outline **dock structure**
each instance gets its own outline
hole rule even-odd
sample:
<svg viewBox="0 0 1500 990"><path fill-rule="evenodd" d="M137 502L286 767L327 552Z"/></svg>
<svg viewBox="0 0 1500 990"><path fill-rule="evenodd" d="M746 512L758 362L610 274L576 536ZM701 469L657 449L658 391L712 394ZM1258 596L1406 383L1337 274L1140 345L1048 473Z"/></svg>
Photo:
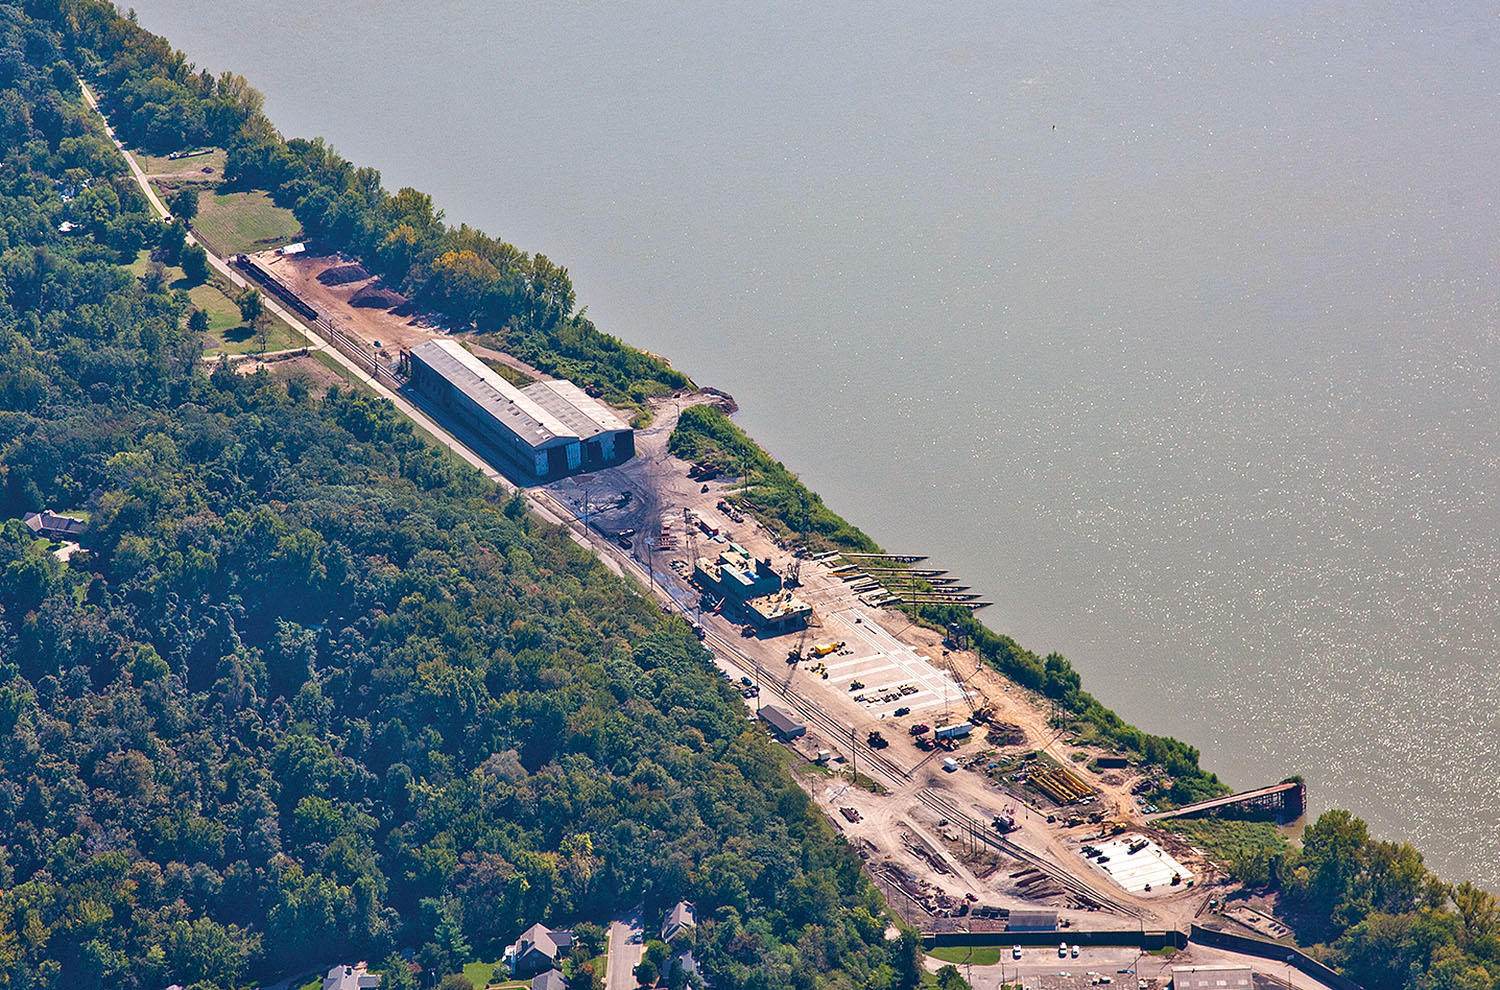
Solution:
<svg viewBox="0 0 1500 990"><path fill-rule="evenodd" d="M917 563L928 559L927 555L910 555L841 551L837 555L852 560L886 560L908 564Z"/></svg>
<svg viewBox="0 0 1500 990"><path fill-rule="evenodd" d="M873 596L864 600L873 607L892 607L897 605L958 607L972 611L988 607L994 603L982 600L982 595L971 592L971 586L963 585L945 569L913 566L929 559L927 555L853 552L840 551L835 554L839 561L824 557L831 565L829 573L840 577L856 594Z"/></svg>
<svg viewBox="0 0 1500 990"><path fill-rule="evenodd" d="M1216 816L1226 811L1236 810L1262 816L1269 814L1282 822L1289 822L1301 817L1306 812L1306 786L1301 780L1290 780L1278 784L1216 798L1145 816L1147 822L1183 817Z"/></svg>

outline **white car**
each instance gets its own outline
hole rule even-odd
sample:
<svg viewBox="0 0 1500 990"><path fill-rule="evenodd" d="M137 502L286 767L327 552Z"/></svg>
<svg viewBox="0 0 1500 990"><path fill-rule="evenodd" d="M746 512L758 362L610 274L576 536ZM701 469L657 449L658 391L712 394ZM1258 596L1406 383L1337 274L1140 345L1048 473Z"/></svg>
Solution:
<svg viewBox="0 0 1500 990"><path fill-rule="evenodd" d="M1022 946L1018 945L1013 945L1012 958L1018 960L1022 958Z"/></svg>
<svg viewBox="0 0 1500 990"><path fill-rule="evenodd" d="M1058 951L1059 958L1066 958L1068 953L1068 946L1066 942L1062 942L1059 946Z"/></svg>
<svg viewBox="0 0 1500 990"><path fill-rule="evenodd" d="M1076 943L1070 947L1070 953L1073 958L1079 958L1079 947Z"/></svg>

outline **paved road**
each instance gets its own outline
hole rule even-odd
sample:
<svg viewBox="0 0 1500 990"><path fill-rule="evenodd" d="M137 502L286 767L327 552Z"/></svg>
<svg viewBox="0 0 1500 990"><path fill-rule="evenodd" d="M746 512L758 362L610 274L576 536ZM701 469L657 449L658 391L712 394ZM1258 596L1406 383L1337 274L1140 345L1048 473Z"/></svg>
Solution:
<svg viewBox="0 0 1500 990"><path fill-rule="evenodd" d="M993 965L968 967L958 964L976 990L997 990L1018 980L1034 990L1070 990L1089 986L1089 972L1110 976L1114 988L1136 990L1138 978L1145 978L1158 988L1167 986L1173 966L1244 966L1283 983L1290 979L1295 990L1328 990L1325 984L1294 969L1259 958L1191 943L1188 948L1166 959L1122 947L1088 947L1081 949L1079 957L1058 958L1056 947L1025 948L1019 961L1013 960L1010 946L1002 946L1001 962ZM928 957L928 970L935 971L944 963ZM1135 970L1130 974L1120 974L1121 969Z"/></svg>
<svg viewBox="0 0 1500 990"><path fill-rule="evenodd" d="M630 937L640 930L618 920L610 923L607 955L606 990L632 990L637 985L632 971L639 963L643 954L643 944L630 942Z"/></svg>

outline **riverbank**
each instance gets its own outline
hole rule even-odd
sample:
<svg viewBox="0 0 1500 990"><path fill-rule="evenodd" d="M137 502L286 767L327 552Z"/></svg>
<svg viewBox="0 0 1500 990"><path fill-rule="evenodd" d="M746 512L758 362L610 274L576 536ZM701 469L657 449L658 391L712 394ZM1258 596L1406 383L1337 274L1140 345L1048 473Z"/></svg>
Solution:
<svg viewBox="0 0 1500 990"><path fill-rule="evenodd" d="M1045 679L1049 673L1055 674L1054 680L1062 693L1066 694L1068 687L1066 673L1066 669L1059 664L1053 664L1053 671L1048 670L1046 659L1042 659L1041 668L1041 676ZM1019 655L1024 655L1024 651L1018 651ZM1078 685L1072 685L1076 689ZM1392 906L1399 906L1398 903Z"/></svg>

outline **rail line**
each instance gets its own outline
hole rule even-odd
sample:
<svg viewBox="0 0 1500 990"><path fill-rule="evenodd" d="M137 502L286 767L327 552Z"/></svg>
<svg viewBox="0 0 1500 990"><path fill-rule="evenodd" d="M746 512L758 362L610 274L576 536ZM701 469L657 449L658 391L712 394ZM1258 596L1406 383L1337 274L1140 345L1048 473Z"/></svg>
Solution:
<svg viewBox="0 0 1500 990"><path fill-rule="evenodd" d="M847 738L857 757L864 760L866 765L879 769L891 784L899 786L911 779L911 771L904 768L865 743L859 743L855 726L845 727L824 712L818 705L775 677L770 675L760 662L745 655L728 640L714 632L705 631L705 638L727 654L736 664L754 670L761 682L777 685L777 692L802 715L841 742Z"/></svg>
<svg viewBox="0 0 1500 990"><path fill-rule="evenodd" d="M990 823L983 822L963 811L949 798L927 788L918 793L918 799L930 808L957 822L973 834L977 835L988 845L1038 870L1065 890L1075 896L1136 918L1142 917L1141 911L1100 892L1046 858L1023 848L1003 837L993 833Z"/></svg>

